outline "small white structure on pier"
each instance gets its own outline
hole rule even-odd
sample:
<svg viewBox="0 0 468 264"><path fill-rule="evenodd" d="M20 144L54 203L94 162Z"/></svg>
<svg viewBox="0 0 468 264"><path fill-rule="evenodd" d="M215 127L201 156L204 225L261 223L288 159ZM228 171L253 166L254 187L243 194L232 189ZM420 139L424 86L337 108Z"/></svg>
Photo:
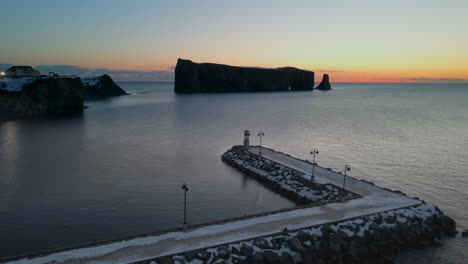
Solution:
<svg viewBox="0 0 468 264"><path fill-rule="evenodd" d="M249 130L245 130L244 133L244 140L243 144L244 148L248 150L249 148L249 140L250 132Z"/></svg>

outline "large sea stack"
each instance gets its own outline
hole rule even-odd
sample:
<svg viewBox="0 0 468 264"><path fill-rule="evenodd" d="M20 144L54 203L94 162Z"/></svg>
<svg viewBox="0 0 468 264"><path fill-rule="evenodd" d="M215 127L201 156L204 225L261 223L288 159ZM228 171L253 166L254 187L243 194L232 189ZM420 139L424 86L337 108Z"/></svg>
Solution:
<svg viewBox="0 0 468 264"><path fill-rule="evenodd" d="M209 63L195 63L189 60L178 59L175 71L175 86L174 91L180 93L205 92L253 92L276 91L288 91L313 90L314 82L314 72L299 69L291 67L275 68L271 69L267 68L241 67Z"/></svg>
<svg viewBox="0 0 468 264"><path fill-rule="evenodd" d="M329 81L329 76L328 74L324 74L323 77L322 82L314 89L323 90L331 90L331 85Z"/></svg>

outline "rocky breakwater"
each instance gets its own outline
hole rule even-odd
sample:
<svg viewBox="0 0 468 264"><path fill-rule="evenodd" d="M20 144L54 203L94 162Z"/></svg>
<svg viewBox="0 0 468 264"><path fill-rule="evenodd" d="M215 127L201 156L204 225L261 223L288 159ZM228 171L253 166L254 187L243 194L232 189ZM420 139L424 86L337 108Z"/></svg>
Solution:
<svg viewBox="0 0 468 264"><path fill-rule="evenodd" d="M332 184L319 184L312 181L303 173L294 169L265 158L248 151L243 146L235 146L222 155L222 161L238 169L247 175L265 183L265 185L281 195L299 204L306 204L322 202L329 202L339 200L345 200L362 197Z"/></svg>
<svg viewBox="0 0 468 264"><path fill-rule="evenodd" d="M84 86L84 93L85 99L97 99L107 97L115 96L128 95L128 93L118 86L112 79L109 75L105 74L104 75L96 77L81 78Z"/></svg>
<svg viewBox="0 0 468 264"><path fill-rule="evenodd" d="M138 263L164 264L173 263L197 263L201 264L232 263L255 264L255 263L278 264L292 263L296 264L305 263L392 263L392 257L396 255L402 250L409 247L419 248L423 247L440 246L439 240L444 236L453 236L455 232L455 222L450 218L446 216L436 207L432 205L422 204L417 206L368 215L328 224L309 227L299 230L284 230L283 232L261 237L216 246L143 261Z"/></svg>
<svg viewBox="0 0 468 264"><path fill-rule="evenodd" d="M10 119L20 117L30 117L49 114L66 113L78 113L83 110L84 96L84 89L80 78L74 77L47 78L33 77L23 77L19 78L4 78L0 79L0 119Z"/></svg>
<svg viewBox="0 0 468 264"><path fill-rule="evenodd" d="M180 93L207 92L253 92L276 91L286 91L313 90L314 82L314 72L291 67L273 68L239 67L219 64L207 63L195 63L189 60L178 59L175 71L175 80L174 91Z"/></svg>

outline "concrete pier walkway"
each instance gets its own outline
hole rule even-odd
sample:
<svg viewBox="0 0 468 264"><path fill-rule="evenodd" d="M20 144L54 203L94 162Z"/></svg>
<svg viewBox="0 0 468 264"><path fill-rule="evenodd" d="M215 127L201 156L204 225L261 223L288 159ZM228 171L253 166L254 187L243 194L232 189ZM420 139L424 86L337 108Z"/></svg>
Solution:
<svg viewBox="0 0 468 264"><path fill-rule="evenodd" d="M421 204L419 200L414 199L382 189L373 185L356 179L352 177L347 177L346 189L363 196L362 198L350 200L342 203L331 203L319 206L304 208L242 220L189 229L185 231L175 231L156 236L144 237L86 248L76 249L68 251L55 253L50 255L32 259L23 259L7 263L33 264L50 262L59 263L127 263L211 246L263 236L280 232L285 228L292 230L346 219ZM305 173L309 179L312 169L312 164L265 148L261 148L262 156ZM343 175L320 167L315 166L315 180L319 183L331 183L341 187L343 182ZM251 147L250 152L258 153L259 147Z"/></svg>
<svg viewBox="0 0 468 264"><path fill-rule="evenodd" d="M399 194L383 190L383 189L357 179L353 177L347 176L345 189L363 196L364 200L368 201L370 206L372 206L372 200L376 198L385 200L388 204L392 204L392 201L396 203L405 203L420 202L414 199L409 198ZM286 155L267 148L262 148L261 152L261 156L305 173L305 178L310 179L312 171L312 164ZM315 182L322 184L330 183L340 187L343 186L344 175L321 167L316 165L314 169ZM250 147L249 151L258 155L259 153L260 147Z"/></svg>

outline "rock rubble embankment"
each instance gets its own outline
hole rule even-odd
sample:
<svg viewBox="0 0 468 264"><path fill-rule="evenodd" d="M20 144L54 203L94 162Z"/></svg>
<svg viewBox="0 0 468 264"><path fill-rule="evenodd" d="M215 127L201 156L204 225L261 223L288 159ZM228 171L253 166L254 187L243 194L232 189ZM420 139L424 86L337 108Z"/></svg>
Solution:
<svg viewBox="0 0 468 264"><path fill-rule="evenodd" d="M432 205L422 204L418 206L364 216L354 219L306 228L294 231L288 231L264 237L259 237L244 241L220 245L216 247L206 248L158 258L141 262L162 264L173 263L197 263L201 264L232 263L254 264L258 263L277 264L326 263L392 263L392 257L402 250L409 247L416 248L440 246L439 240L444 236L453 236L455 232L455 222L450 218L446 216L436 207Z"/></svg>
<svg viewBox="0 0 468 264"><path fill-rule="evenodd" d="M235 146L222 155L222 161L245 173L245 174L258 180L281 195L292 200L298 204L306 204L322 202L328 202L340 200L346 200L360 197L359 195L352 193L332 184L319 184L307 179L305 174L299 171L260 156L246 150L241 146Z"/></svg>

